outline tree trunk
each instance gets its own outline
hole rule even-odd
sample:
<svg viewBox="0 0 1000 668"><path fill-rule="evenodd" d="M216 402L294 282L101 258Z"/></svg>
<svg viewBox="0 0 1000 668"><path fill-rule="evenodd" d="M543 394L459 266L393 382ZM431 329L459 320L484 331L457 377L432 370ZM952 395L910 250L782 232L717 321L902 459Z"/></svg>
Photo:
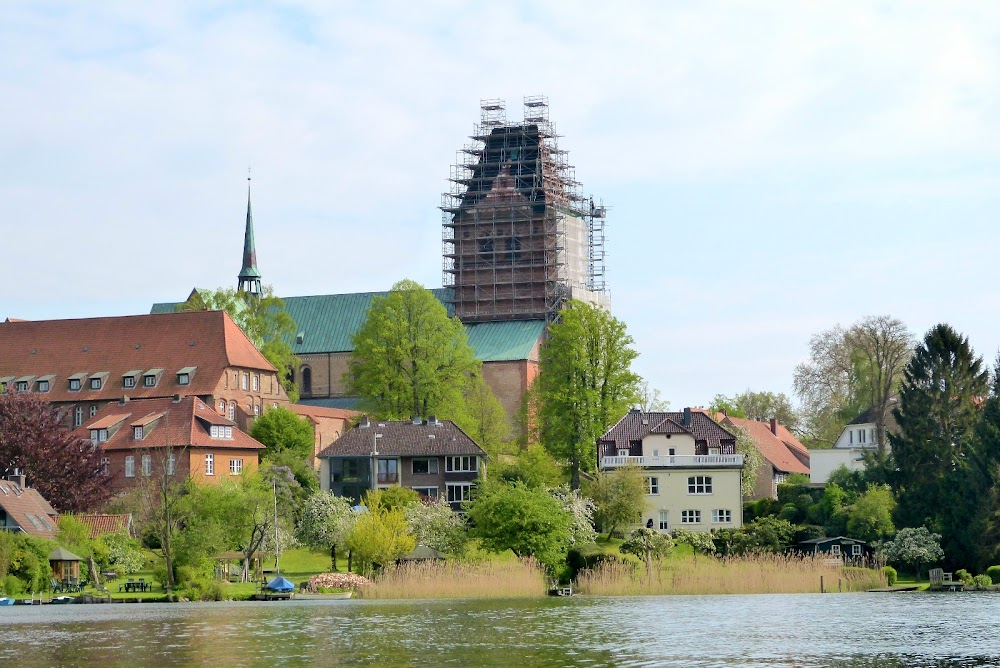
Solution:
<svg viewBox="0 0 1000 668"><path fill-rule="evenodd" d="M331 572L337 572L336 555L336 544L331 544Z"/></svg>
<svg viewBox="0 0 1000 668"><path fill-rule="evenodd" d="M348 555L347 572L350 573L352 572L352 562L353 550L349 548Z"/></svg>

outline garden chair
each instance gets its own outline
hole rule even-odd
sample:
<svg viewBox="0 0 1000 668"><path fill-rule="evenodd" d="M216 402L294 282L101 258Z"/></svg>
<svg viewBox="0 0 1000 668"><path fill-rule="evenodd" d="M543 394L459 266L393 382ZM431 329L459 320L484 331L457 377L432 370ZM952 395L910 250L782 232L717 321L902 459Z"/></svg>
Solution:
<svg viewBox="0 0 1000 668"><path fill-rule="evenodd" d="M146 583L144 578L139 578L138 580L138 584L137 584L139 591L144 592L147 590L147 583Z"/></svg>
<svg viewBox="0 0 1000 668"><path fill-rule="evenodd" d="M50 583L53 593L59 593L63 591L62 585L54 578L50 578Z"/></svg>

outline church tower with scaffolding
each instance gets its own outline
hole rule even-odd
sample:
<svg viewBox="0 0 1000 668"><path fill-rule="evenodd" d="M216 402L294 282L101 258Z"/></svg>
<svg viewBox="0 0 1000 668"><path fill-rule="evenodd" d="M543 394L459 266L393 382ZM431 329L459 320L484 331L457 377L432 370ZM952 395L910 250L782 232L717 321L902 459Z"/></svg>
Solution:
<svg viewBox="0 0 1000 668"><path fill-rule="evenodd" d="M605 207L582 195L565 150L559 149L557 132L548 115L548 100L543 96L524 97L524 116L521 122L508 122L503 100L481 100L481 120L450 171L451 191L442 195L443 229L443 284L453 291L454 312L462 321L471 323L504 320L554 320L566 300L573 298L608 306L609 297L605 282Z"/></svg>

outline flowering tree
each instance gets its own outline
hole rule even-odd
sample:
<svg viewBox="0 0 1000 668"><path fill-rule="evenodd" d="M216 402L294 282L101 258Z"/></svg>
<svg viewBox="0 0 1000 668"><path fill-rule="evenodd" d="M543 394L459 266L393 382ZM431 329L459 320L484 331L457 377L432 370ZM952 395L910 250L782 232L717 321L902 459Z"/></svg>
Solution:
<svg viewBox="0 0 1000 668"><path fill-rule="evenodd" d="M564 510L568 512L572 518L570 541L570 546L591 543L595 541L597 535L594 529L594 515L595 505L592 500L582 495L579 490L570 490L566 485L551 491L552 495L563 505Z"/></svg>
<svg viewBox="0 0 1000 668"><path fill-rule="evenodd" d="M697 532L684 529L674 529L673 534L674 540L680 544L686 544L691 546L695 562L696 562L698 553L710 554L715 552L715 543L711 534L704 532Z"/></svg>
<svg viewBox="0 0 1000 668"><path fill-rule="evenodd" d="M346 546L346 536L353 526L356 516L352 511L350 501L343 497L338 497L330 493L320 492L312 496L306 501L297 529L299 539L306 545L310 547L330 550L332 571L336 571L336 548Z"/></svg>
<svg viewBox="0 0 1000 668"><path fill-rule="evenodd" d="M0 395L0 475L12 474L17 468L25 473L28 486L35 488L59 512L93 510L108 496L108 477L101 468L102 451L87 441L73 437L61 427L55 409L32 393L9 391Z"/></svg>
<svg viewBox="0 0 1000 668"><path fill-rule="evenodd" d="M653 560L660 560L669 555L673 548L673 541L669 536L662 534L655 530L643 527L633 531L628 539L620 545L620 551L636 555L643 559L646 565L648 580L652 582L652 566Z"/></svg>
<svg viewBox="0 0 1000 668"><path fill-rule="evenodd" d="M880 546L880 550L887 561L891 563L899 563L915 567L917 577L919 581L921 566L936 563L944 558L944 552L940 544L941 534L931 533L925 526L915 528L907 528L901 529L893 540Z"/></svg>
<svg viewBox="0 0 1000 668"><path fill-rule="evenodd" d="M463 551L467 541L467 534L465 522L459 514L453 511L446 500L441 498L411 505L404 509L405 520L418 545L423 545L442 552L457 554Z"/></svg>

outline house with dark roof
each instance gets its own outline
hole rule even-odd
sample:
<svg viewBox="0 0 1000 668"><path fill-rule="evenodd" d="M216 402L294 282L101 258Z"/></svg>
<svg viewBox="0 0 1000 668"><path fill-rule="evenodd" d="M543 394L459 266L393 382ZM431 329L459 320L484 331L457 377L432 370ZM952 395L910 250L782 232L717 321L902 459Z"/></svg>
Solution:
<svg viewBox="0 0 1000 668"><path fill-rule="evenodd" d="M772 418L768 423L742 418L732 417L720 412L713 417L724 426L744 429L752 440L764 459L759 469L755 486L751 499L770 498L777 499L777 486L787 480L789 475L796 473L810 475L809 452L787 428Z"/></svg>
<svg viewBox="0 0 1000 668"><path fill-rule="evenodd" d="M77 428L100 411L102 407L126 397L130 399L168 398L178 394L196 396L245 429L253 417L272 405L287 405L288 399L275 370L227 313L219 311L166 313L151 315L0 323L0 391L33 392L59 409L67 427Z"/></svg>
<svg viewBox="0 0 1000 668"><path fill-rule="evenodd" d="M33 488L26 487L24 476L16 475L0 481L0 530L25 533L32 536L51 539L56 537L58 515L49 503Z"/></svg>
<svg viewBox="0 0 1000 668"><path fill-rule="evenodd" d="M845 426L832 448L816 448L809 450L812 464L811 471L811 483L816 484L825 484L833 472L842 466L851 471L859 471L864 469L866 455L875 453L878 449L875 408L869 408ZM886 419L885 429L886 434L897 431L898 427L890 409ZM885 449L887 453L891 451L886 435ZM894 398L891 403L895 403Z"/></svg>
<svg viewBox="0 0 1000 668"><path fill-rule="evenodd" d="M399 485L409 488L430 499L445 498L457 512L462 503L470 499L471 491L479 477L485 474L486 452L452 421L436 419L432 416L425 420L371 422L364 416L359 425L351 429L320 453L320 478L322 490L351 499L357 505L366 491Z"/></svg>
<svg viewBox="0 0 1000 668"><path fill-rule="evenodd" d="M822 537L800 541L795 545L794 550L802 554L840 559L848 563L861 563L873 560L875 550L869 543L860 540L842 536Z"/></svg>
<svg viewBox="0 0 1000 668"><path fill-rule="evenodd" d="M301 404L343 409L355 408L358 400L348 393L344 379L354 347L352 338L364 322L373 299L378 296L386 296L387 292L360 293L290 297L283 297L286 309L297 325L297 333L291 347L301 363L293 378L299 390ZM503 320L499 321L465 323L468 339L476 357L483 363L482 376L511 417L520 409L522 397L538 374L539 350L546 328L546 320ZM431 289L432 294L452 312L453 291L449 288ZM153 304L151 313L171 313L176 309L177 303Z"/></svg>
<svg viewBox="0 0 1000 668"><path fill-rule="evenodd" d="M257 470L263 445L239 429L234 422L197 397L182 397L120 401L106 405L74 432L74 436L89 440L102 451L101 465L110 479L111 491L115 493L137 486L144 480L167 477L181 479L189 477L199 483L213 483Z"/></svg>
<svg viewBox="0 0 1000 668"><path fill-rule="evenodd" d="M736 436L703 412L686 408L681 412L645 412L634 408L597 440L598 469L609 474L628 465L642 468L647 490L641 524L665 533L677 528L701 531L742 526L741 476L744 458L736 452Z"/></svg>

